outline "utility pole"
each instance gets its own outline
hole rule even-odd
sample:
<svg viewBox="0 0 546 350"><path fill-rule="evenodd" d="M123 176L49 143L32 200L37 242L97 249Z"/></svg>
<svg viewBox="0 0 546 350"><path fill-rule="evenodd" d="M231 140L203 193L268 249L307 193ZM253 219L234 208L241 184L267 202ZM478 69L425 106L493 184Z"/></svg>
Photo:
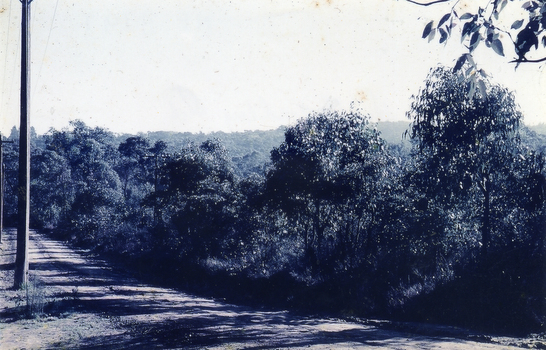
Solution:
<svg viewBox="0 0 546 350"><path fill-rule="evenodd" d="M1 132L0 135L0 244L2 243L3 223L3 210L4 188L4 174L3 153L3 144L6 143L13 143L13 141L4 141L3 142Z"/></svg>
<svg viewBox="0 0 546 350"><path fill-rule="evenodd" d="M20 131L18 185L18 211L17 244L14 280L14 288L20 288L28 283L28 271L29 267L28 254L30 207L30 151L29 94L30 85L29 62L29 54L30 42L29 33L30 11L30 4L33 0L20 0L22 4L21 47L21 77L20 100Z"/></svg>

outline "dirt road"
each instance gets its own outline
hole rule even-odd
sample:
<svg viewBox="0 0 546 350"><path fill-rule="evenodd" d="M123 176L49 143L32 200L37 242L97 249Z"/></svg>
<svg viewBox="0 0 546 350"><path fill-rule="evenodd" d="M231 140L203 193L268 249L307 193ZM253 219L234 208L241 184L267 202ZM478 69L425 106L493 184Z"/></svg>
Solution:
<svg viewBox="0 0 546 350"><path fill-rule="evenodd" d="M31 280L29 292L12 290L15 250L15 230L4 232L0 255L0 349L276 349L280 348L307 349L513 349L520 347L535 347L543 344L534 339L487 338L487 342L470 341L467 336L426 336L382 327L380 322L348 322L344 320L295 316L286 311L272 311L258 310L194 296L176 290L146 285L112 268L85 250L74 251L63 244L35 232L31 232L30 253ZM27 297L34 309L35 318L25 318Z"/></svg>

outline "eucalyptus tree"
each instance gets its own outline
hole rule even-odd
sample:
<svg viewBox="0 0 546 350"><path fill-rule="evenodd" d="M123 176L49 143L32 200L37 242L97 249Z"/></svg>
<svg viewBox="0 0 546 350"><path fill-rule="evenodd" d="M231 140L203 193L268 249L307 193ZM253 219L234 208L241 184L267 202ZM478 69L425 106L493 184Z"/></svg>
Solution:
<svg viewBox="0 0 546 350"><path fill-rule="evenodd" d="M43 228L56 228L62 218L66 216L69 211L75 195L71 182L71 170L66 158L53 151L41 149L33 152L31 159L32 168L31 171L31 190L33 194L31 197L31 225Z"/></svg>
<svg viewBox="0 0 546 350"><path fill-rule="evenodd" d="M136 230L136 226L148 225L152 220L154 212L142 205L143 200L153 191L155 183L155 178L158 156L153 153L149 140L140 136L136 136L128 138L119 144L118 149L120 155L120 159L114 167L119 176L122 184L125 221L127 225L133 226L133 230Z"/></svg>
<svg viewBox="0 0 546 350"><path fill-rule="evenodd" d="M313 114L286 130L284 142L271 152L272 165L266 176L265 194L270 206L277 208L289 218L298 230L303 242L304 256L311 265L320 265L333 259L347 263L360 251L366 247L371 251L377 240L368 228L372 227L376 217L378 193L382 192L382 180L386 176L387 151L378 131L369 127L368 118L357 111L345 112L328 111Z"/></svg>
<svg viewBox="0 0 546 350"><path fill-rule="evenodd" d="M541 253L546 255L546 248L545 244L546 236L546 147L546 135L538 135L525 128L526 134L522 139L527 150L527 154L525 158L520 160L529 162L529 170L526 185L523 192L526 194L524 202L527 210L530 213L529 222L534 228L533 230L536 241Z"/></svg>
<svg viewBox="0 0 546 350"><path fill-rule="evenodd" d="M419 161L419 169L414 175L414 179L420 182L431 197L437 199L442 205L447 206L459 200L473 201L481 218L481 251L485 254L491 245L493 220L498 213L504 194L503 183L510 174L518 139L517 134L521 116L511 92L500 86L485 82L485 89L475 90L473 95L469 96L468 91L469 82L453 71L443 67L437 67L431 71L418 95L414 97L408 117L413 120L410 132Z"/></svg>
<svg viewBox="0 0 546 350"><path fill-rule="evenodd" d="M122 203L122 188L120 179L114 168L119 160L119 153L113 143L113 135L106 130L98 127L94 128L89 127L80 121L72 121L71 128L60 131L51 130L46 137L46 149L65 159L70 169L70 188L65 192L69 198L64 199L70 202L70 208L60 222L60 226L65 233L71 235L81 242L91 244L107 242L114 234L121 221L120 210Z"/></svg>
<svg viewBox="0 0 546 350"><path fill-rule="evenodd" d="M234 210L235 190L235 178L227 152L219 140L207 140L199 145L191 144L170 157L161 169L162 175L159 180L157 188L148 198L147 203L158 205L160 218L156 232L156 248L177 259L187 259L192 260L205 258L216 254L220 251L225 237L231 230L235 214Z"/></svg>
<svg viewBox="0 0 546 350"><path fill-rule="evenodd" d="M123 182L124 194L127 200L133 193L132 187L139 187L148 180L147 169L143 166L147 157L149 157L150 142L145 138L138 136L128 138L119 144L118 148L121 158L116 168Z"/></svg>
<svg viewBox="0 0 546 350"><path fill-rule="evenodd" d="M3 145L3 152L4 174L3 178L4 182L3 186L4 195L4 220L5 226L15 226L17 221L16 217L17 213L17 188L18 152L18 148L17 144L18 140L18 133L12 131L9 141L14 141L14 143L8 143ZM16 137L14 139L13 137L15 133Z"/></svg>

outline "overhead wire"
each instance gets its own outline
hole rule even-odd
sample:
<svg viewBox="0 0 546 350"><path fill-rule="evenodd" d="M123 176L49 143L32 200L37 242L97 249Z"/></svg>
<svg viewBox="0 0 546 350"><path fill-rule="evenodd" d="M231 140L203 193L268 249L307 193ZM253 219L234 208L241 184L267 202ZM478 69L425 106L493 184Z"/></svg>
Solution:
<svg viewBox="0 0 546 350"><path fill-rule="evenodd" d="M19 35L18 40L15 40L16 44L15 49L15 55L12 57L14 58L13 62L12 77L10 85L8 97L9 101L11 101L12 95L13 97L12 93L14 89L14 83L19 80L16 79L20 77L21 76L15 72L19 72L18 67L18 63L20 63L21 57L21 38ZM18 119L19 121L18 115L13 119L17 121L13 126L18 125ZM20 110L18 105L15 109L17 114ZM18 100L17 98L15 103L19 103L19 98ZM11 106L8 103L7 107ZM9 107L8 109L8 114L9 112Z"/></svg>
<svg viewBox="0 0 546 350"><path fill-rule="evenodd" d="M42 59L39 66L38 73L36 77L36 81L32 94L33 98L36 91L41 75L42 68L44 63L47 51L47 49L49 45L51 34L55 20L58 6L59 0L56 0L56 2L52 19L50 25L45 47L43 53Z"/></svg>
<svg viewBox="0 0 546 350"><path fill-rule="evenodd" d="M12 4L13 0L10 0L10 5L9 9L7 25L6 46L5 52L4 69L3 81L2 83L0 111L2 111L2 119L6 120L3 112L4 110L9 111L9 102L6 102L7 106L4 105L4 99L7 94L8 98L8 101L11 96L11 85L9 94L6 93L6 84L8 69L7 70L8 62L9 50L10 36L11 20L11 16ZM13 81L14 78L13 71L11 75Z"/></svg>

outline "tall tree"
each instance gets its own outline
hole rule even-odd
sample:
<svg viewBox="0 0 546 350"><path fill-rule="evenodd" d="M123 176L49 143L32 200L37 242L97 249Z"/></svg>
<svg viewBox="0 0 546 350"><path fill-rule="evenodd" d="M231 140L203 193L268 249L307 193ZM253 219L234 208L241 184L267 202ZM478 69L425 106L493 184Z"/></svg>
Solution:
<svg viewBox="0 0 546 350"><path fill-rule="evenodd" d="M112 134L101 128L92 128L79 121L70 122L72 128L60 131L52 130L46 138L47 150L54 152L68 165L69 171L63 172L70 176L69 187L65 188L64 192L67 197L63 199L71 207L62 218L60 224L60 230L75 237L79 241L90 245L99 238L106 242L112 237L121 220L122 187L119 177L114 168L119 161L119 153L113 143Z"/></svg>
<svg viewBox="0 0 546 350"><path fill-rule="evenodd" d="M168 256L180 258L184 255L191 260L197 258L204 258L218 252L224 236L231 226L234 218L234 191L235 179L232 168L225 149L219 140L207 140L199 145L191 144L183 149L177 154L172 156L161 169L163 176L159 179L157 188L148 198L147 203L154 206L158 205L159 211L156 246Z"/></svg>
<svg viewBox="0 0 546 350"><path fill-rule="evenodd" d="M385 166L388 160L384 142L377 131L368 126L368 117L356 112L331 112L313 114L286 130L284 142L271 152L272 166L267 175L265 195L269 198L270 204L283 211L299 229L302 239L307 260L315 264L332 258L332 253L342 259L347 259L359 249L362 237L366 237L369 247L374 239L370 233L362 234L364 226L370 227L375 215L377 194L381 186L380 179L384 176ZM326 243L327 237L334 237L334 247Z"/></svg>
<svg viewBox="0 0 546 350"><path fill-rule="evenodd" d="M40 149L33 152L31 160L33 165L31 173L31 190L33 194L31 198L31 222L34 227L41 228L56 228L62 218L66 216L70 207L74 200L74 186L72 185L71 172L68 162L64 157L53 151Z"/></svg>
<svg viewBox="0 0 546 350"><path fill-rule="evenodd" d="M148 140L139 136L127 138L124 142L120 143L118 150L122 157L116 169L123 183L125 201L140 200L147 194L144 188L149 180L148 171L145 163L147 159L153 156L150 150L150 144Z"/></svg>
<svg viewBox="0 0 546 350"><path fill-rule="evenodd" d="M439 67L432 70L419 94L415 97L408 117L413 120L410 133L419 156L421 169L414 176L418 180L445 204L454 199L471 198L474 192L482 196L478 206L481 210L481 239L482 253L486 253L491 243L492 211L493 197L502 195L500 185L509 174L509 169L513 159L512 151L517 140L516 135L521 117L512 93L497 85L487 84L484 95L481 91L475 91L473 96L468 95L468 82L461 78L460 74L454 73L449 69Z"/></svg>
<svg viewBox="0 0 546 350"><path fill-rule="evenodd" d="M2 136L0 132L0 243L2 243L2 239L4 219L4 204L5 190L4 183L5 185L4 177L5 169L4 160L4 156L3 143L13 143L13 141L4 141Z"/></svg>

